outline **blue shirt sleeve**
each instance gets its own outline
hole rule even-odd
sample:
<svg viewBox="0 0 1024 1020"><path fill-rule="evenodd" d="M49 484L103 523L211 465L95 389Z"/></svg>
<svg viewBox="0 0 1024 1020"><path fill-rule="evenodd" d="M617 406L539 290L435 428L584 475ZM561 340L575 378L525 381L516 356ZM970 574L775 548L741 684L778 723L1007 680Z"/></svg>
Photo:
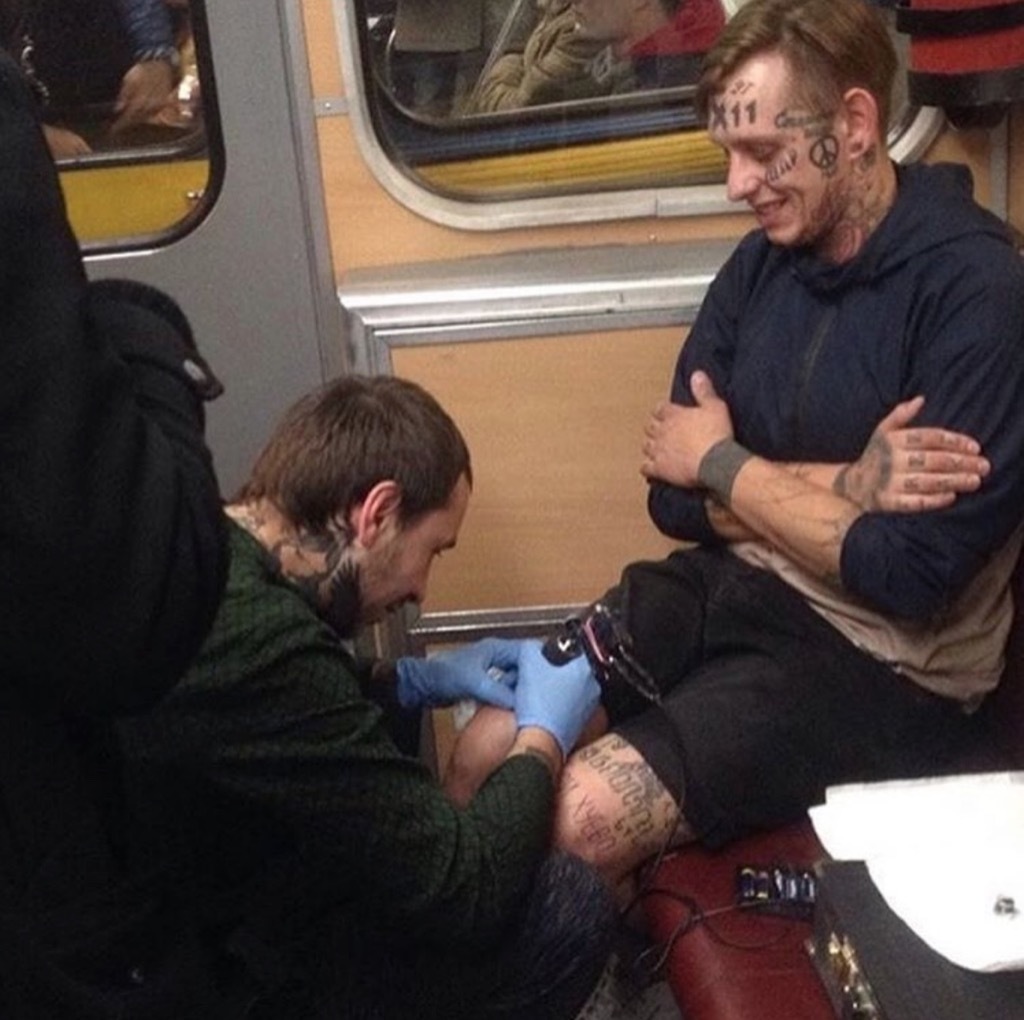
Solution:
<svg viewBox="0 0 1024 1020"><path fill-rule="evenodd" d="M688 379L699 368L709 375L717 392L728 400L729 378L737 329L737 319L746 283L745 267L750 262L750 251L757 240L751 234L733 253L712 282L696 319L678 357L670 392L671 402L692 407L694 403ZM668 537L704 545L719 544L723 541L709 522L706 510L706 491L701 488L684 488L655 480L648 488L648 512L656 527Z"/></svg>
<svg viewBox="0 0 1024 1020"><path fill-rule="evenodd" d="M168 58L177 52L169 10L163 0L118 0L119 6L125 27L132 44L133 55L136 60Z"/></svg>
<svg viewBox="0 0 1024 1020"><path fill-rule="evenodd" d="M919 514L867 513L857 520L846 536L841 553L841 576L845 587L880 611L911 619L928 620L952 602L981 568L1005 544L1021 520L1024 503L1024 299L1024 262L1005 244L974 245L971 256L949 273L936 266L918 301L911 342L906 397L923 393L927 402L915 425L936 425L974 436L993 468L978 492L960 496L951 508Z"/></svg>

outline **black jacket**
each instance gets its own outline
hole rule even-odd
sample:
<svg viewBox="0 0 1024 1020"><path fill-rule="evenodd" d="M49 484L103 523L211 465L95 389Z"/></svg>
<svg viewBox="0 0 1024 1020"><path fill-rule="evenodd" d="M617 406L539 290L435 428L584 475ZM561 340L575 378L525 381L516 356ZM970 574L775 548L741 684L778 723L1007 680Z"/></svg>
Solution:
<svg viewBox="0 0 1024 1020"><path fill-rule="evenodd" d="M120 795L120 765L108 739L111 718L148 709L174 684L200 646L219 603L227 565L226 530L211 459L203 438L203 401L220 387L197 352L185 317L173 300L149 287L123 282L88 284L28 86L11 60L0 54L0 634L0 1014L7 1020L83 1020L88 1017L198 1017L207 979L184 920L167 915L156 862L135 859L132 826Z"/></svg>
<svg viewBox="0 0 1024 1020"><path fill-rule="evenodd" d="M87 284L77 245L67 222L58 182L33 112L33 104L18 71L5 59L0 60L0 435L0 658L7 679L46 704L94 713L134 711L152 704L189 662L215 613L226 569L226 545L218 489L203 435L202 397L213 394L218 384L196 351L186 319L173 301L151 288L129 283Z"/></svg>

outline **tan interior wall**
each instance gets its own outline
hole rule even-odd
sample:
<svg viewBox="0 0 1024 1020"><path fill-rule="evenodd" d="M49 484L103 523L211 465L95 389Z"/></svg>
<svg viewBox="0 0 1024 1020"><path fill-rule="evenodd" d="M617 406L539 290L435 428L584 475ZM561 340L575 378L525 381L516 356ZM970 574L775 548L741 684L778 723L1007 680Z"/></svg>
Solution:
<svg viewBox="0 0 1024 1020"><path fill-rule="evenodd" d="M639 473L642 427L648 413L666 394L683 332L678 327L646 330L404 348L393 353L396 373L417 380L440 399L464 432L474 461L474 492L457 550L445 555L434 569L427 611L591 602L617 579L620 568L634 558L662 556L673 544L657 533L646 514L646 484Z"/></svg>

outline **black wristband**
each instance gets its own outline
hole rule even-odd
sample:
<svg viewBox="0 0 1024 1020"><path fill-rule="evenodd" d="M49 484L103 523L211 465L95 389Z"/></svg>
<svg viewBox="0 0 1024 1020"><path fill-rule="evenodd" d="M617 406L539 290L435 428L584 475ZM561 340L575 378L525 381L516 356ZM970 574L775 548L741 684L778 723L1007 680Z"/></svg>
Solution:
<svg viewBox="0 0 1024 1020"><path fill-rule="evenodd" d="M721 499L725 505L729 505L736 476L744 464L753 456L751 452L730 437L717 442L705 453L698 467L698 480L702 485Z"/></svg>

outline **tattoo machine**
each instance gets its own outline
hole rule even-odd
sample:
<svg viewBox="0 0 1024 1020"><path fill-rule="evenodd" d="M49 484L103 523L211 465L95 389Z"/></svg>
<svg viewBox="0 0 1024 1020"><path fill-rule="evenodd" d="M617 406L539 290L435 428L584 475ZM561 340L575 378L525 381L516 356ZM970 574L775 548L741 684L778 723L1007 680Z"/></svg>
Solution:
<svg viewBox="0 0 1024 1020"><path fill-rule="evenodd" d="M586 655L597 680L603 689L608 683L625 683L652 704L660 704L661 697L659 689L652 676L636 659L632 652L632 641L626 629L605 604L598 602L589 607L582 616L568 618L548 638L543 647L543 655L554 665L562 665L582 654Z"/></svg>

